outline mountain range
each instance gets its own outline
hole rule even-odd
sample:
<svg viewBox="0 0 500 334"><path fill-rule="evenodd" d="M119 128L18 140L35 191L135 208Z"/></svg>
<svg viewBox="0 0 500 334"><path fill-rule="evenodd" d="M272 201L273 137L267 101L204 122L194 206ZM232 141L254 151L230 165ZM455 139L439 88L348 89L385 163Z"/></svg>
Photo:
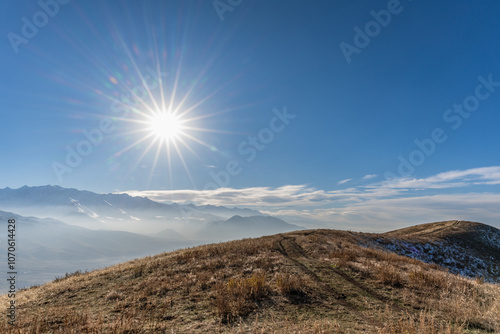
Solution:
<svg viewBox="0 0 500 334"><path fill-rule="evenodd" d="M42 186L32 187L24 186L17 189L5 188L0 190L0 210L14 212L26 216L33 216L41 218L54 218L69 224L88 228L120 230L144 234L158 232L168 227L178 231L177 229L185 230L203 223L228 219L234 215L247 216L264 215L254 210L213 206L208 205L204 206L184 205L159 203L144 197L133 197L123 193L98 194L93 192L74 189L63 188L58 186Z"/></svg>
<svg viewBox="0 0 500 334"><path fill-rule="evenodd" d="M4 221L13 218L17 221L17 237L19 263L25 274L21 285L26 286L46 282L64 273L80 269L93 269L152 254L213 242L260 236L303 229L277 218L264 215L254 210L205 205L201 206L158 203L147 198L130 196L126 194L99 194L88 191L51 186L29 187L25 186L18 189L5 188L0 190L0 220ZM2 251L0 259L6 256Z"/></svg>

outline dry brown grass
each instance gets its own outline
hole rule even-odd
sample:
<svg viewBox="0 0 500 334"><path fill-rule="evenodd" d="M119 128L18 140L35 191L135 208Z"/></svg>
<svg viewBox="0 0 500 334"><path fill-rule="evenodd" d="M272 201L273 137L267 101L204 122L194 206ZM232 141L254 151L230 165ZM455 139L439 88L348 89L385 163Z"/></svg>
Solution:
<svg viewBox="0 0 500 334"><path fill-rule="evenodd" d="M379 329L379 333L410 334L410 333L427 334L459 334L464 333L464 325L456 325L449 322L440 322L431 314L428 312L422 311L417 315L407 313L403 315L398 319L394 321L389 321L385 323L383 327Z"/></svg>
<svg viewBox="0 0 500 334"><path fill-rule="evenodd" d="M295 275L281 273L276 276L276 286L279 292L284 295L287 295L302 291L302 287L304 283L302 279Z"/></svg>
<svg viewBox="0 0 500 334"><path fill-rule="evenodd" d="M266 276L264 272L257 272L247 278L232 278L227 282L221 282L215 285L215 299L214 304L216 308L217 315L225 322L228 322L235 318L249 314L255 306L255 302L264 297L265 297L269 290L269 287L266 281Z"/></svg>
<svg viewBox="0 0 500 334"><path fill-rule="evenodd" d="M400 287L404 285L404 280L398 269L393 266L380 266L376 268L375 275L374 275L382 284L396 287Z"/></svg>

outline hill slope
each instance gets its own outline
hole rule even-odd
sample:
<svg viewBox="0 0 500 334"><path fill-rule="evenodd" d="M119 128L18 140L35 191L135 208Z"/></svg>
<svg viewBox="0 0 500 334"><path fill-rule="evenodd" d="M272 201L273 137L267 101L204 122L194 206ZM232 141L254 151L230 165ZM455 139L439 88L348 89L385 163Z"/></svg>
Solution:
<svg viewBox="0 0 500 334"><path fill-rule="evenodd" d="M446 333L488 333L500 331L500 286L451 274L441 267L384 250L390 241L403 242L411 237L411 233L368 234L330 230L307 230L251 239L202 246L140 259L89 273L78 273L40 287L31 288L17 294L17 329L7 326L5 317L0 318L0 331L7 333L163 333L250 332L301 333ZM7 296L1 296L0 304L7 305Z"/></svg>
<svg viewBox="0 0 500 334"><path fill-rule="evenodd" d="M447 268L454 273L471 277L481 277L491 282L498 282L500 277L500 230L482 223L463 221L445 221L414 226L385 233L376 242L388 250L429 263L435 263Z"/></svg>

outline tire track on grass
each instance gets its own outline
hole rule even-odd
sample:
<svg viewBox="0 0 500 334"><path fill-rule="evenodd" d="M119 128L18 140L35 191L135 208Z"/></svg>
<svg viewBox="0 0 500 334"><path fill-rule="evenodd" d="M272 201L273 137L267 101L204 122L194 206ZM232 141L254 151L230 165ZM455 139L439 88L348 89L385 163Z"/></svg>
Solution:
<svg viewBox="0 0 500 334"><path fill-rule="evenodd" d="M296 248L296 242L294 245L293 239L287 237L283 237L277 244L280 253L286 258L293 263L304 273L313 279L322 289L324 291L328 292L332 296L333 296L338 303L349 311L355 314L360 319L365 319L366 317L358 311L354 305L345 299L345 295L340 293L331 287L327 284L314 272L310 269L304 264L297 259L300 257L308 258L302 248Z"/></svg>

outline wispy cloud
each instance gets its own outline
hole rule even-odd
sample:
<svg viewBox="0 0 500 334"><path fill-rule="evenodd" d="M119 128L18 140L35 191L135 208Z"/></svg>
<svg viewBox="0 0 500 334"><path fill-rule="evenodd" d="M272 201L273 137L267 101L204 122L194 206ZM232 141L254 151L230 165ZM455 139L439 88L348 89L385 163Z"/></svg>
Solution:
<svg viewBox="0 0 500 334"><path fill-rule="evenodd" d="M156 201L168 203L173 202L185 204L207 205L205 204L230 206L253 207L316 206L320 203L343 198L344 194L338 194L335 192L327 192L308 187L305 185L289 185L277 188L265 187L256 187L240 189L226 188L220 188L213 190L177 190L127 191L128 195L147 197Z"/></svg>
<svg viewBox="0 0 500 334"><path fill-rule="evenodd" d="M384 186L392 188L407 189L439 189L463 187L471 185L493 185L500 184L500 166L494 166L492 167L486 167L463 170L457 170L445 172L426 178L421 179L409 178L400 178L384 182Z"/></svg>
<svg viewBox="0 0 500 334"><path fill-rule="evenodd" d="M366 180L372 179L378 176L377 175L377 174L368 174L362 177L364 178L361 179Z"/></svg>
<svg viewBox="0 0 500 334"><path fill-rule="evenodd" d="M380 231L401 227L405 225L450 219L475 220L500 227L500 193L493 191L500 182L500 166L443 172L426 178L417 179L405 178L331 191L321 190L305 185L288 185L276 188L268 187L257 187L240 189L224 188L213 190L171 190L149 191L127 191L131 196L144 196L160 202L203 205L207 204L234 207L244 207L256 209L268 214L277 215L298 223L302 222L311 227L317 226ZM491 190L485 193L484 186ZM483 186L479 192L477 186Z"/></svg>
<svg viewBox="0 0 500 334"><path fill-rule="evenodd" d="M338 182L337 184L342 185L340 184L344 184L353 180L349 178L350 179L345 179Z"/></svg>
<svg viewBox="0 0 500 334"><path fill-rule="evenodd" d="M444 220L464 220L479 221L500 228L500 209L498 205L500 201L500 194L486 193L461 193L426 196L415 196L402 198L380 199L375 199L360 203L349 203L343 207L306 210L297 210L293 209L273 211L264 211L264 213L280 216L286 220L288 216L294 218L299 217L305 221L311 221L311 226L318 225L345 229L367 231L386 231L411 225Z"/></svg>

